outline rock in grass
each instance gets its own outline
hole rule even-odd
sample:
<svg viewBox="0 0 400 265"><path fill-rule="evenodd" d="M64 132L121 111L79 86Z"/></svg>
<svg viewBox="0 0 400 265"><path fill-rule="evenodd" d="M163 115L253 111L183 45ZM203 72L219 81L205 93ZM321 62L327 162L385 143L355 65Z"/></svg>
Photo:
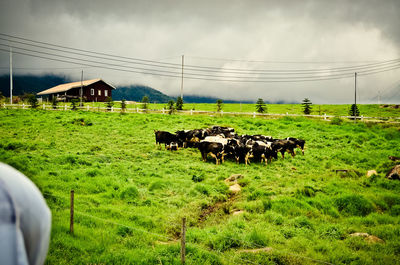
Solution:
<svg viewBox="0 0 400 265"><path fill-rule="evenodd" d="M230 185L229 189L231 192L236 193L240 192L241 190L241 186L239 184L235 184L231 186Z"/></svg>
<svg viewBox="0 0 400 265"><path fill-rule="evenodd" d="M367 173L367 177L370 177L374 175L378 175L378 174L376 170L368 170Z"/></svg>
<svg viewBox="0 0 400 265"><path fill-rule="evenodd" d="M225 182L229 183L230 182L236 182L238 179L243 178L243 175L239 174L234 174L232 175L228 178L225 179Z"/></svg>
<svg viewBox="0 0 400 265"><path fill-rule="evenodd" d="M240 215L244 213L244 211L242 210L235 210L237 211L233 211L232 214L235 215Z"/></svg>
<svg viewBox="0 0 400 265"><path fill-rule="evenodd" d="M365 240L371 243L383 243L385 242L381 239L373 235L369 235L368 233L362 233L356 232L358 233L354 233L350 234L350 236L355 237L361 237L365 238Z"/></svg>
<svg viewBox="0 0 400 265"><path fill-rule="evenodd" d="M391 169L393 170L391 170L387 173L386 178L391 179L395 179L400 180L400 165L396 165L396 166Z"/></svg>

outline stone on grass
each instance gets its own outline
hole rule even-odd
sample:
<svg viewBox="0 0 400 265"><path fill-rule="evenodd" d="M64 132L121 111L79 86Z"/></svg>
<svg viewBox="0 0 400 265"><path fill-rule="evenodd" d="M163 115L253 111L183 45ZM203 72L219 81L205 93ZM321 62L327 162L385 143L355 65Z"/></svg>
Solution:
<svg viewBox="0 0 400 265"><path fill-rule="evenodd" d="M367 177L370 177L374 175L378 175L378 174L376 170L371 170L367 171Z"/></svg>
<svg viewBox="0 0 400 265"><path fill-rule="evenodd" d="M371 243L383 243L385 242L381 239L373 235L369 235L368 233L363 233L358 232L350 234L350 236L355 237L361 237L365 238L365 240Z"/></svg>
<svg viewBox="0 0 400 265"><path fill-rule="evenodd" d="M243 175L239 174L234 174L229 177L225 179L225 182L229 183L230 182L236 182L238 179L243 178Z"/></svg>
<svg viewBox="0 0 400 265"><path fill-rule="evenodd" d="M240 192L241 190L241 188L239 184L235 184L231 186L230 185L229 189L231 192L236 193Z"/></svg>

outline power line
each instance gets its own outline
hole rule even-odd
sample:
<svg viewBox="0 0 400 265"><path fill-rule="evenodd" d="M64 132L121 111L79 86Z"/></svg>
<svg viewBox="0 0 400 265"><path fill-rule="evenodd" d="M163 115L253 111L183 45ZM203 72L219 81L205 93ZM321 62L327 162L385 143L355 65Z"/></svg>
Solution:
<svg viewBox="0 0 400 265"><path fill-rule="evenodd" d="M362 64L365 63L382 62L378 60L356 61L293 61L271 60L246 60L242 59L222 58L216 58L200 56L187 56L190 58L206 60L221 61L232 61L237 62L256 63L277 64L343 64L354 63L358 63Z"/></svg>
<svg viewBox="0 0 400 265"><path fill-rule="evenodd" d="M279 70L263 69L257 70L234 68L226 68L205 66L187 65L186 64L185 69L195 71L199 71L216 70L225 72L238 73L259 74L264 73L271 73L275 74L279 73L283 74L298 73L315 73L320 72L343 71L349 71L353 72L357 70L368 68L376 66L383 64L387 64L400 61L400 59L381 61L380 62L353 66L331 68L317 69L293 69ZM45 42L36 41L24 38L13 36L6 34L0 33L0 35L7 36L7 37L26 41L31 42L43 44L49 46L58 47L64 49L73 50L91 54L106 56L112 58L103 58L109 60L117 60L113 58L118 58L130 60L130 63L135 63L131 61L137 61L136 64L143 64L156 67L165 67L175 69L180 69L181 64L171 63L166 63L162 62L128 57L113 55L105 53L94 52L90 51L52 44ZM5 40L17 43L23 43L13 40L1 38ZM26 43L22 44L34 46L36 44ZM89 56L88 54L83 56Z"/></svg>
<svg viewBox="0 0 400 265"><path fill-rule="evenodd" d="M103 64L105 63L65 56L43 52L35 51L31 50L32 51L38 53L46 54L52 56L60 57L75 60L80 60L80 61L69 61L62 59L57 59L45 56L37 55L29 53L17 51L14 51L14 53L43 59L45 59L84 66L100 68L118 71L136 73L157 76L177 78L181 77L178 73L169 71L160 71L154 72L154 69L138 68L134 68L115 64L111 64L107 63L107 65L111 65L113 67L105 66ZM351 73L340 75L334 77L330 76L317 76L309 77L311 76L295 77L296 79L289 79L294 77L290 77L278 80L278 78L265 80L263 78L253 79L228 79L231 78L239 78L237 77L218 76L214 76L219 78L209 78L197 77L200 76L211 76L213 75L202 75L188 76L189 75L194 75L186 73L185 79L202 80L209 81L232 82L257 83L269 83L292 82L303 82L316 81L333 80L353 77ZM374 72L367 72L363 75L375 74L375 73L398 69L400 68L400 66L393 67ZM119 67L136 69L137 70L123 69ZM29 49L19 48L20 49L26 50L30 51ZM0 51L8 51L4 49L0 49ZM86 63L79 62L81 61L90 62ZM96 64L88 64L90 63L94 63ZM103 65L97 65L101 63Z"/></svg>
<svg viewBox="0 0 400 265"><path fill-rule="evenodd" d="M271 81L283 79L285 80L294 79L294 81L298 80L314 79L318 79L329 77L329 78L338 77L348 77L346 73L339 74L321 75L294 76L284 77L274 77L268 76L270 77L248 76L222 76L218 75L202 74L186 73L186 77L189 76L207 77L226 78L232 78L237 79L241 78L246 79L260 79L260 80L264 79L267 81ZM86 62L95 63L100 63L100 62L79 58L62 55L40 51L23 48L16 46L11 46L21 50L33 52L48 55L64 58L76 60L81 60ZM125 66L123 65L106 63L107 65L134 69L138 70L149 71L156 71L161 73L174 74L180 74L177 72L169 71L154 69L134 67ZM363 70L366 71L374 71L382 69L390 69L383 65L381 66L377 66L373 69ZM391 63L393 64L388 67L395 67L400 66L400 62L396 62L396 64ZM99 58L102 59L102 57L95 56L95 58ZM7 46L4 44L0 44L3 46ZM79 56L83 54L78 53ZM51 50L57 50L56 48ZM397 69L395 68L389 68L392 69Z"/></svg>

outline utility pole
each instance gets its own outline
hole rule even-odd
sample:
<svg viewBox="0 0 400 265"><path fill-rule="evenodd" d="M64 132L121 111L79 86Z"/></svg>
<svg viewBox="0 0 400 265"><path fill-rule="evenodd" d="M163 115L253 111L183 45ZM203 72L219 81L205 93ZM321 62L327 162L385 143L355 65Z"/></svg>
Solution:
<svg viewBox="0 0 400 265"><path fill-rule="evenodd" d="M357 108L356 102L357 90L356 91L357 84L357 72L355 72L355 99L354 114L354 120L356 123L357 110L356 112Z"/></svg>
<svg viewBox="0 0 400 265"><path fill-rule="evenodd" d="M81 76L81 81L80 96L80 106L82 106L82 102L83 88L83 71L82 69Z"/></svg>
<svg viewBox="0 0 400 265"><path fill-rule="evenodd" d="M10 104L12 104L12 98L13 94L12 96L13 90L13 78L12 67L13 69L12 64L12 49L10 45Z"/></svg>
<svg viewBox="0 0 400 265"><path fill-rule="evenodd" d="M184 55L182 55L182 67L181 82L181 96L180 94L182 101L183 99L183 85L184 75L183 77L184 71Z"/></svg>

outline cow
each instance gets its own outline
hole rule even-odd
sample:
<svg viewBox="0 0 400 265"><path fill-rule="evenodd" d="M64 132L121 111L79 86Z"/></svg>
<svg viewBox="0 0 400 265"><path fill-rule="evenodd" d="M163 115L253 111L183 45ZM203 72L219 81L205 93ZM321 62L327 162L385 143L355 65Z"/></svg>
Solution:
<svg viewBox="0 0 400 265"><path fill-rule="evenodd" d="M171 151L175 150L179 150L179 147L177 142L172 142L168 145L166 145L166 149Z"/></svg>
<svg viewBox="0 0 400 265"><path fill-rule="evenodd" d="M296 145L301 151L304 156L304 150L305 140L295 138L291 137L287 137L289 138L286 138L286 140L290 140L296 143Z"/></svg>
<svg viewBox="0 0 400 265"><path fill-rule="evenodd" d="M221 136L208 136L204 138L205 139L200 141L200 142L204 141L209 142L217 142L223 144L223 145L227 145L228 143L228 139Z"/></svg>
<svg viewBox="0 0 400 265"><path fill-rule="evenodd" d="M207 159L207 155L209 154L213 157L214 157L216 161L216 165L217 165L224 161L223 160L224 152L224 148L223 144L216 142L211 142L203 141L199 143L198 148L199 149L201 153L202 159L205 162Z"/></svg>
<svg viewBox="0 0 400 265"><path fill-rule="evenodd" d="M266 166L268 164L268 160L272 162L272 158L278 159L277 158L277 151L272 149L271 144L265 144L265 143L261 141L257 141L252 145L251 150L251 155L256 161L265 162Z"/></svg>
<svg viewBox="0 0 400 265"><path fill-rule="evenodd" d="M234 129L229 127L213 126L211 128L211 135L224 135L224 137L229 138L231 138L235 136Z"/></svg>
<svg viewBox="0 0 400 265"><path fill-rule="evenodd" d="M287 150L294 158L295 155L294 150L297 146L295 142L290 140L279 140L279 139L272 142L271 146L273 151L280 152L282 155L283 160L284 158L284 154Z"/></svg>
<svg viewBox="0 0 400 265"><path fill-rule="evenodd" d="M178 137L175 135L171 133L164 131L154 130L156 140L156 144L160 144L159 145L161 149L161 144L165 144L164 145L166 149L166 146L171 144L171 142L179 142Z"/></svg>
<svg viewBox="0 0 400 265"><path fill-rule="evenodd" d="M233 151L232 151L237 163L243 162L246 164L244 165L250 164L250 162L249 158L251 158L251 147L245 145L241 143L239 145L233 146Z"/></svg>

